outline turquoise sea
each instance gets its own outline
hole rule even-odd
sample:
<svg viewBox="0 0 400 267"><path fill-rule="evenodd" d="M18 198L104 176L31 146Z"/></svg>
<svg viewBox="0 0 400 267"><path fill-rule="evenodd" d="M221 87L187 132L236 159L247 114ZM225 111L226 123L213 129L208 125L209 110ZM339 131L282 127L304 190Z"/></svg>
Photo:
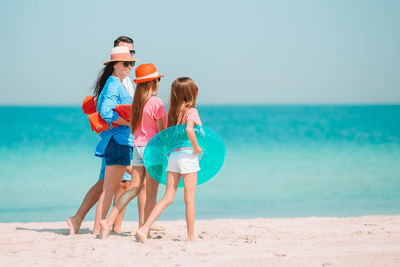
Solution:
<svg viewBox="0 0 400 267"><path fill-rule="evenodd" d="M222 171L211 181L198 187L196 199L196 215L198 219L225 218L282 217L317 216L357 216L371 214L400 214L400 105L360 106L312 106L198 106L203 124L212 129L221 136L227 147L227 158ZM0 135L0 222L26 221L62 221L75 213L88 189L97 181L101 159L94 157L94 148L98 140L96 134L90 130L87 118L78 107L0 107L1 130ZM185 219L183 193L181 189L174 202L159 219ZM128 206L126 220L137 220L136 200ZM94 220L94 208L86 219ZM165 187L160 186L160 197Z"/></svg>

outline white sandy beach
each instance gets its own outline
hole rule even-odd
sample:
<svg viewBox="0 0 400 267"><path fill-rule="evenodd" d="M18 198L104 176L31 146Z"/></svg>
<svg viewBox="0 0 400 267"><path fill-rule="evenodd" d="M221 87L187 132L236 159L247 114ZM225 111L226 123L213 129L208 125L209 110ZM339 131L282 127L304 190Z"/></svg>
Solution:
<svg viewBox="0 0 400 267"><path fill-rule="evenodd" d="M95 239L90 230L94 222L84 222L79 235L69 237L66 222L30 223L0 223L0 266L201 266L400 266L400 215L394 216L369 216L353 218L316 218L264 219L228 219L200 220L196 222L196 243L185 243L185 221L161 221L156 224L166 226L166 231L152 232L152 239L146 244L138 243L134 235L137 222L124 222L123 227L124 233L120 235L112 235L106 240Z"/></svg>

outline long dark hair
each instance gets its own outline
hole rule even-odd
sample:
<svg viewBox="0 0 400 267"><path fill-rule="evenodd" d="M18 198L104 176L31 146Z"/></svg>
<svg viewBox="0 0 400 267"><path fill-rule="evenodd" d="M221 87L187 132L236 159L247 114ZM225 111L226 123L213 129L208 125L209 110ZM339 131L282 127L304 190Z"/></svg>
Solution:
<svg viewBox="0 0 400 267"><path fill-rule="evenodd" d="M114 66L116 62L109 62L99 73L97 79L94 85L93 92L94 97L97 99L102 91L104 86L107 81L107 80L112 74L114 70Z"/></svg>

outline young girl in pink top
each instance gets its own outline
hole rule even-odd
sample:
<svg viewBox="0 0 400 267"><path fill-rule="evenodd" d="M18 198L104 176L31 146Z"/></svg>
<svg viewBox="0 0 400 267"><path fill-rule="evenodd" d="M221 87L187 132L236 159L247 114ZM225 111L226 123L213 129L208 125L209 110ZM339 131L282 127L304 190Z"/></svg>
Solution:
<svg viewBox="0 0 400 267"><path fill-rule="evenodd" d="M197 173L200 169L198 156L202 151L198 144L193 127L195 124L202 125L198 112L195 108L196 100L198 92L198 88L192 79L185 77L176 79L173 83L171 87L170 106L168 116L168 126L173 126L179 124L186 124L186 131L192 147L181 147L171 152L168 159L167 176L167 183L164 197L156 204L142 227L137 230L136 234L140 241L145 242L151 226L164 210L169 205L173 202L181 175L184 187L184 198L186 207L187 239L189 242L194 241L194 232L195 206L194 202L197 179Z"/></svg>
<svg viewBox="0 0 400 267"><path fill-rule="evenodd" d="M155 205L157 197L157 192L159 183L150 177L144 166L143 155L145 147L152 137L160 131L165 130L166 120L166 113L163 102L160 98L156 97L158 90L158 82L163 75L160 75L154 65L150 64L142 64L135 69L136 77L134 81L137 85L132 105L131 118L131 129L134 134L132 169L132 184L129 190L122 194L116 202L109 216L106 220L101 221L101 233L103 239L107 238L112 226L118 215L134 197L136 197L142 188L146 178L146 200L144 217L145 221Z"/></svg>

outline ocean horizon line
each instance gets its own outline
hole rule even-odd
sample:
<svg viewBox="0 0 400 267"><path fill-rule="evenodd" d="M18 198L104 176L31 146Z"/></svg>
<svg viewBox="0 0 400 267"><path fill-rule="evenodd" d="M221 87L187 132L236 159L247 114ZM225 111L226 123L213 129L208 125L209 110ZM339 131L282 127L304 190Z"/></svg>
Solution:
<svg viewBox="0 0 400 267"><path fill-rule="evenodd" d="M389 106L400 106L400 102L386 103L342 103L338 102L336 103L198 103L197 106L202 107L218 107L216 106L227 107L233 106L248 107L254 106L261 107L272 107L276 106L289 107L291 106L296 107L310 106L321 107L342 107L340 106L347 107L352 106L361 107L365 106L366 107L371 107L378 106L376 107ZM58 105L44 104L0 104L0 108L81 108L81 104L62 104Z"/></svg>

